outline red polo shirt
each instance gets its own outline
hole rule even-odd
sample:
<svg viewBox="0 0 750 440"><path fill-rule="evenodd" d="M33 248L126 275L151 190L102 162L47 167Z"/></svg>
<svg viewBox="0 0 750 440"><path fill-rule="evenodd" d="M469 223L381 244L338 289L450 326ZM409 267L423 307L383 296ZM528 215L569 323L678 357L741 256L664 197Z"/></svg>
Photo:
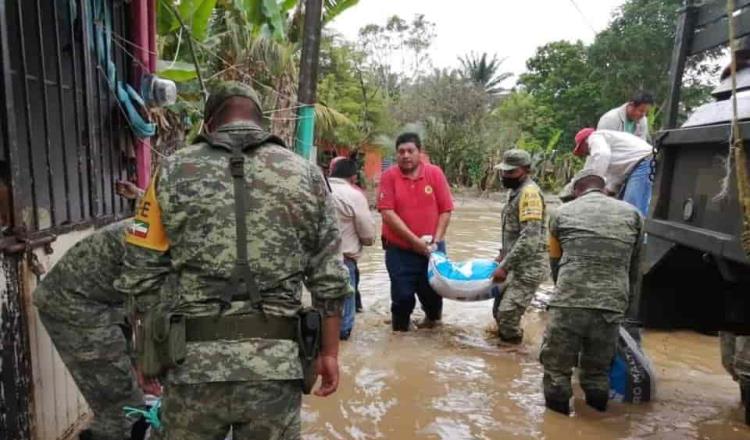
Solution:
<svg viewBox="0 0 750 440"><path fill-rule="evenodd" d="M419 237L426 235L435 235L438 223L439 214L453 211L453 203L449 185L441 169L437 166L421 162L418 174L414 179L408 177L403 174L398 166L393 166L384 172L381 177L378 193L378 210L394 210L412 232ZM399 236L383 223L382 230L382 235L385 240L398 247L410 250L411 244Z"/></svg>

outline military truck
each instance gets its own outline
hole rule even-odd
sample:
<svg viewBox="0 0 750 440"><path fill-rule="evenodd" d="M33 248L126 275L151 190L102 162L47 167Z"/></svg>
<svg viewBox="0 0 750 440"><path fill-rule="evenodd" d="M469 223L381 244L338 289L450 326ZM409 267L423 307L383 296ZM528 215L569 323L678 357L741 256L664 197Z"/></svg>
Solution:
<svg viewBox="0 0 750 440"><path fill-rule="evenodd" d="M645 229L647 233L642 272L639 316L645 327L668 328L685 328L708 332L726 330L750 335L750 259L747 247L743 247L742 239L750 239L750 207L746 206L750 191L734 160L727 165L734 113L732 103L732 75L725 71L720 84L713 92L714 101L704 105L694 111L681 126L677 128L681 84L687 58L705 51L726 47L729 41L729 26L725 0L699 2L688 1L679 16L670 75L671 85L665 115L665 129L655 135L656 163L653 198ZM750 0L736 0L735 30L738 52L736 83L739 130L746 151L750 150ZM750 175L750 170L746 161L738 164ZM744 204L740 196L741 190L745 192Z"/></svg>

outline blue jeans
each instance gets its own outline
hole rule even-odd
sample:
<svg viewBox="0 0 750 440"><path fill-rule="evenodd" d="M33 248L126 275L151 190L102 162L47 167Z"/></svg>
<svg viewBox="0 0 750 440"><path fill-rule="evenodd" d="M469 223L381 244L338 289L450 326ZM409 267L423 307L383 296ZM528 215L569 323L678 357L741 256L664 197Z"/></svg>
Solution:
<svg viewBox="0 0 750 440"><path fill-rule="evenodd" d="M641 160L631 172L626 182L623 190L621 194L621 199L629 203L638 209L641 214L646 217L648 213L652 192L653 183L650 178L652 159Z"/></svg>
<svg viewBox="0 0 750 440"><path fill-rule="evenodd" d="M412 251L391 246L386 248L385 254L386 266L389 274L391 287L391 309L393 330L402 331L407 331L409 327L410 316L416 304L415 292L428 319L437 320L441 319L442 311L442 298L430 287L427 276L428 264L428 258ZM439 242L437 249L445 253L445 242Z"/></svg>
<svg viewBox="0 0 750 440"><path fill-rule="evenodd" d="M356 312L355 301L355 295L351 294L344 301L341 325L340 330L340 339L348 339L352 331L354 325ZM350 284L352 286L352 290L356 289L357 273L357 265L356 261L348 258L344 258L344 263L347 268L349 274Z"/></svg>

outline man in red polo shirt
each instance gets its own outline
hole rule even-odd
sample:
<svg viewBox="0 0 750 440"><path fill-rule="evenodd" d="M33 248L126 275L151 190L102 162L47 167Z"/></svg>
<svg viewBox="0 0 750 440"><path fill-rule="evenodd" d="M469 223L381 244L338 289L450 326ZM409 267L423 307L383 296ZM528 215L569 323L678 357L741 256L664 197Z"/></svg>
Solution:
<svg viewBox="0 0 750 440"><path fill-rule="evenodd" d="M394 331L408 331L412 312L416 303L414 293L418 296L426 317L417 327L432 328L440 324L442 312L442 298L430 287L427 277L428 256L434 248L445 251L444 237L449 223L453 204L449 185L441 169L437 166L425 163L420 159L421 141L416 133L404 133L397 138L396 145L398 166L392 167L382 174L378 194L378 208L383 218L382 236L387 268L391 283L391 302L392 326Z"/></svg>

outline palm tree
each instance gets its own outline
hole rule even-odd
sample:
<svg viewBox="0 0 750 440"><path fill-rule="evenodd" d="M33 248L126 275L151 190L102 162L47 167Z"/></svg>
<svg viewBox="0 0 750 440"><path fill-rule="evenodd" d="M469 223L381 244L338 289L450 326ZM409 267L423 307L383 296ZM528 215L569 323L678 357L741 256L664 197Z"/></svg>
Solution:
<svg viewBox="0 0 750 440"><path fill-rule="evenodd" d="M496 95L507 90L499 85L507 79L513 76L510 72L499 72L500 67L506 58L499 59L495 54L489 60L486 52L479 55L472 52L466 56L458 58L461 64L461 73L462 77L476 84L484 89L487 94Z"/></svg>

